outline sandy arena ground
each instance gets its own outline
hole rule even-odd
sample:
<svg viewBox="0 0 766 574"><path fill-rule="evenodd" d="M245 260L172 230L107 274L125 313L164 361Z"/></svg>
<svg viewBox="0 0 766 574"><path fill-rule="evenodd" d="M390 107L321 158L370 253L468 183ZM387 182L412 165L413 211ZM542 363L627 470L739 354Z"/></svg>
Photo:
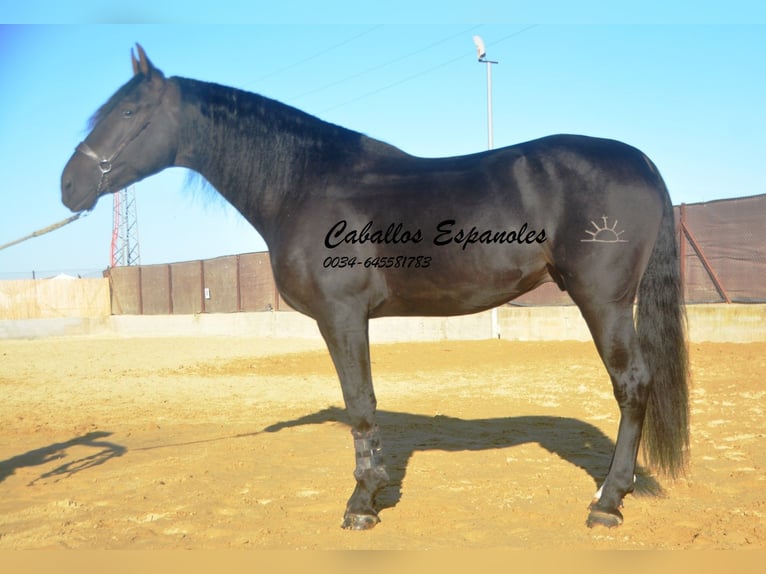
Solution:
<svg viewBox="0 0 766 574"><path fill-rule="evenodd" d="M498 341L381 345L373 347L373 368L392 485L382 493L381 523L371 532L348 532L339 528L345 503L353 488L353 448L338 384L326 352L319 342L216 338L111 339L0 340L0 550L55 548L100 549L457 549L733 549L766 547L766 452L764 448L766 344L692 344L692 466L687 480L672 482L646 474L638 479L643 489L663 494L627 497L624 525L614 530L585 528L586 507L608 467L619 415L606 375L591 343L514 343Z"/></svg>

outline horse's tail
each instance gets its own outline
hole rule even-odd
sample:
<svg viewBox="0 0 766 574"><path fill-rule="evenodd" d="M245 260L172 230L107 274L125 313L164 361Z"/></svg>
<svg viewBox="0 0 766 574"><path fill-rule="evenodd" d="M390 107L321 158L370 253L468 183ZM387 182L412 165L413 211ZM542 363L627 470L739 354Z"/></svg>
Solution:
<svg viewBox="0 0 766 574"><path fill-rule="evenodd" d="M643 449L649 465L674 478L683 474L687 463L689 442L688 377L688 362L685 335L686 320L683 302L683 290L678 262L673 207L663 183L664 203L661 225L647 268L642 278L639 288L636 323L642 353L651 373L652 381L643 430Z"/></svg>

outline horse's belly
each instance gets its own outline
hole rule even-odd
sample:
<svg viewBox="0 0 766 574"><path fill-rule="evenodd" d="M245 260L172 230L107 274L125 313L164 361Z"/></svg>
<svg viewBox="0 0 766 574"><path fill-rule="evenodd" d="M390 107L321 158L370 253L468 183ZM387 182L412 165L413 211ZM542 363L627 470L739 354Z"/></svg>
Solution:
<svg viewBox="0 0 766 574"><path fill-rule="evenodd" d="M388 274L386 283L388 292L384 300L374 308L371 316L409 315L416 316L448 316L470 314L489 309L505 303L533 289L551 279L544 267L532 270L520 268L490 271L479 273L472 269L462 269L458 267L447 273L433 272L430 276L424 268L420 274L410 273L403 275Z"/></svg>

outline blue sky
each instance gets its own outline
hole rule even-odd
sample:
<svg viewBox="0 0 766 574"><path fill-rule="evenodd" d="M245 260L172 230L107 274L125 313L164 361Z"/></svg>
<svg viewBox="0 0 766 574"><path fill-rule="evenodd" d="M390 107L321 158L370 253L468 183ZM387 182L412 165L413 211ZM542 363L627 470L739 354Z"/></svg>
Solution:
<svg viewBox="0 0 766 574"><path fill-rule="evenodd" d="M362 21L318 24L306 21L308 13L298 9L288 23L284 11L260 24L232 25L205 24L19 25L0 27L0 170L4 183L0 199L0 245L69 216L59 197L60 172L79 141L86 136L86 120L131 74L130 47L140 41L155 64L166 73L226 84L255 91L422 156L446 156L481 151L487 146L485 66L477 63L472 35L483 36L491 59L501 61L493 70L495 148L557 132L579 133L621 139L644 150L662 170L675 204L763 193L766 121L766 28L761 18L708 17L702 8L684 21L683 12L646 24L634 13L593 24L576 18L504 18L485 25L464 17L432 18L432 24L387 22L391 15L369 13ZM265 249L262 239L233 209L209 194L185 187L185 171L173 168L136 185L142 264L203 258ZM97 271L108 267L112 200L105 196L90 215L64 228L0 252L0 279L50 271ZM94 9L72 21L173 20L164 14L109 16ZM0 8L0 22L24 22L39 2L32 0L20 8ZM65 20L52 12L51 21Z"/></svg>

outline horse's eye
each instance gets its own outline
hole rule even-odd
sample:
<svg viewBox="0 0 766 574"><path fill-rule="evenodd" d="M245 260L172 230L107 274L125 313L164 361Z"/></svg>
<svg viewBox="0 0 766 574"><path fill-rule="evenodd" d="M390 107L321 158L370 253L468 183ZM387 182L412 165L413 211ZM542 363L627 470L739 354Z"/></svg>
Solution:
<svg viewBox="0 0 766 574"><path fill-rule="evenodd" d="M131 109L123 109L122 114L123 117L125 118L129 118L133 116L134 114L133 110Z"/></svg>

